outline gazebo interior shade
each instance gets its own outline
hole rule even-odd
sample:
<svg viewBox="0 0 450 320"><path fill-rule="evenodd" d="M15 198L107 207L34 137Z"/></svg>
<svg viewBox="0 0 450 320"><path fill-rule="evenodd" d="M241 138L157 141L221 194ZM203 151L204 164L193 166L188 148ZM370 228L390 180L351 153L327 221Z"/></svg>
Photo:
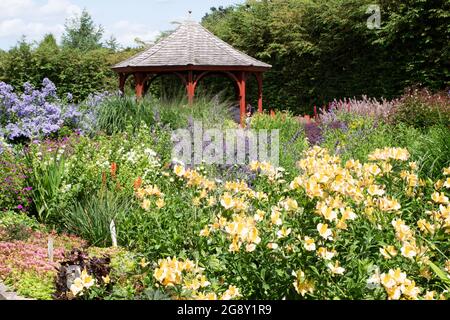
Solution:
<svg viewBox="0 0 450 320"><path fill-rule="evenodd" d="M202 78L219 73L232 79L235 83L236 92L240 102L241 125L245 123L246 105L246 80L251 74L256 77L258 84L258 111L262 113L262 81L263 73L271 68L271 65L261 62L234 48L214 35L198 23L191 21L185 21L171 34L146 50L112 67L113 70L119 74L119 82L120 90L124 92L125 82L128 76L133 75L135 79L135 89L137 97L143 97L152 82L158 75L171 73L178 76L186 87L189 103L193 102L196 86Z"/></svg>

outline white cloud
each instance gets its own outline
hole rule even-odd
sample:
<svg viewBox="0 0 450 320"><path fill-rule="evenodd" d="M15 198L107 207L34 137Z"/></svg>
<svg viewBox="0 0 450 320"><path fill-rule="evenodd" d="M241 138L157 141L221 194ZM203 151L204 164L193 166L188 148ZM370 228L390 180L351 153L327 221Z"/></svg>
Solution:
<svg viewBox="0 0 450 320"><path fill-rule="evenodd" d="M81 14L82 9L75 4L73 0L48 0L44 1L34 0L0 0L0 43L11 44L16 40L13 39L19 40L22 35L26 36L28 40L41 40L46 33L52 33L59 40L64 30L64 24L66 19ZM108 39L113 34L119 43L124 46L136 46L135 38L138 38L143 41L148 42L154 41L161 32L145 23L139 23L128 20L122 20L110 25L102 25L105 29L104 39ZM157 3L169 2L169 0L156 0Z"/></svg>
<svg viewBox="0 0 450 320"><path fill-rule="evenodd" d="M21 19L9 19L0 21L0 37L6 37L26 35L28 40L36 40L41 39L44 34L48 33L52 33L59 37L62 33L64 28L62 24L50 25L39 22L27 22Z"/></svg>
<svg viewBox="0 0 450 320"><path fill-rule="evenodd" d="M137 44L133 41L137 38L143 41L148 42L154 41L160 33L158 30L153 30L144 24L134 23L127 20L122 20L115 23L107 32L107 37L111 35L111 34L115 36L120 44L126 46L132 46Z"/></svg>
<svg viewBox="0 0 450 320"><path fill-rule="evenodd" d="M39 15L43 15L47 16L52 15L61 15L69 16L78 15L82 12L81 8L76 5L72 4L69 0L49 0L46 4L39 8Z"/></svg>
<svg viewBox="0 0 450 320"><path fill-rule="evenodd" d="M27 11L35 5L32 0L4 0L0 1L0 19L5 18L16 17L22 14L26 11Z"/></svg>
<svg viewBox="0 0 450 320"><path fill-rule="evenodd" d="M81 13L81 8L71 3L70 0L47 0L45 3L41 4L34 0L0 0L0 38L10 38L14 37L18 39L21 35L25 35L30 40L38 40L42 38L45 33L53 33L56 37L60 37L63 31L66 18L76 15Z"/></svg>

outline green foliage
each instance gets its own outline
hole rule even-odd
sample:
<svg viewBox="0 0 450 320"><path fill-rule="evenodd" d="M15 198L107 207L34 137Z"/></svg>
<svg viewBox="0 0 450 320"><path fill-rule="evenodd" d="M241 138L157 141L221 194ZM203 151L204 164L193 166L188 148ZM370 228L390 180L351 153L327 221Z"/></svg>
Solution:
<svg viewBox="0 0 450 320"><path fill-rule="evenodd" d="M138 101L133 97L123 97L115 96L108 99L98 108L97 117L97 129L110 135L116 133L127 131L130 127L134 130L142 124L150 126L158 124L168 126L173 129L183 128L188 125L189 119L194 120L202 121L205 127L211 127L223 123L230 118L229 114L230 104L227 102L222 102L216 97L200 94L197 96L193 105L189 106L187 100L184 95L180 94L174 98L164 99L156 99L150 96Z"/></svg>
<svg viewBox="0 0 450 320"><path fill-rule="evenodd" d="M36 219L30 217L24 213L17 213L8 211L6 212L0 213L0 227L5 231L5 235L1 237L2 241L12 241L21 240L19 241L27 240L31 234L32 231L41 231L45 229L43 226L38 223Z"/></svg>
<svg viewBox="0 0 450 320"><path fill-rule="evenodd" d="M42 273L38 274L33 272L26 271L28 272L22 272L19 274L14 274L10 276L6 282L6 284L12 286L19 295L30 298L34 299L43 300L52 300L52 295L55 289L53 279L54 274L50 272L43 274Z"/></svg>
<svg viewBox="0 0 450 320"><path fill-rule="evenodd" d="M441 176L442 168L449 167L450 165L450 128L442 126L433 126L426 133L421 136L419 140L415 142L411 141L410 148L413 159L417 161L419 165L421 175L424 177L436 178Z"/></svg>
<svg viewBox="0 0 450 320"><path fill-rule="evenodd" d="M98 110L97 117L97 129L110 135L115 133L124 132L131 123L137 126L142 123L149 125L153 122L153 113L151 108L148 103L136 102L136 98L126 96L124 97L115 97L107 99Z"/></svg>
<svg viewBox="0 0 450 320"><path fill-rule="evenodd" d="M81 16L73 18L67 21L66 21L64 33L62 37L62 46L71 49L77 49L83 51L87 51L100 48L102 46L101 41L104 31L102 26L96 26L92 18L89 13L84 9Z"/></svg>
<svg viewBox="0 0 450 320"><path fill-rule="evenodd" d="M84 198L79 202L75 203L70 207L61 215L62 223L69 232L80 236L94 246L106 247L111 245L111 238L110 225L112 221L119 225L123 218L128 214L132 207L130 201L120 196L119 190L112 191L101 189L97 194L91 195L86 194ZM120 230L115 229L120 233Z"/></svg>
<svg viewBox="0 0 450 320"><path fill-rule="evenodd" d="M426 90L418 90L416 89L409 92L402 97L395 110L392 120L397 123L401 122L413 127L420 129L426 129L435 125L440 125L450 127L450 96L446 93L442 92L442 93L431 94Z"/></svg>
<svg viewBox="0 0 450 320"><path fill-rule="evenodd" d="M423 1L419 0L380 0L382 11L382 28L378 33L378 38L375 42L381 45L384 50L389 50L391 55L401 62L401 70L404 74L401 79L405 87L419 83L433 90L444 89L449 83L450 73L448 59L450 55L450 46L448 40L450 33L450 27L448 23L450 16L450 2L446 0Z"/></svg>
<svg viewBox="0 0 450 320"><path fill-rule="evenodd" d="M383 148L387 146L394 147L394 146L407 148L411 154L412 161L417 162L419 175L423 177L438 178L442 174L442 169L450 164L450 129L442 125L436 125L425 129L417 129L408 125L403 123L399 123L395 125L379 122L369 117L353 116L351 114L341 113L338 118L342 121L346 123L346 129L334 128L325 129L323 133L324 140L321 145L338 154L345 160L352 159L357 159L361 161L367 161L367 157L369 153L378 148Z"/></svg>
<svg viewBox="0 0 450 320"><path fill-rule="evenodd" d="M256 114L252 117L250 127L256 130L279 130L280 146L279 154L280 160L280 165L291 173L295 173L297 171L296 167L296 163L303 152L308 146L306 139L303 125L289 112L281 113L283 112L279 112L273 117L266 114Z"/></svg>
<svg viewBox="0 0 450 320"><path fill-rule="evenodd" d="M0 80L11 84L17 91L21 91L23 83L28 82L38 87L44 78L48 78L58 87L58 95L63 96L67 93L72 93L75 101L82 101L90 94L108 90L114 93L118 88L117 75L111 70L111 66L127 58L136 53L137 49L126 49L115 53L109 48L98 48L93 50L85 51L76 48L58 47L52 35L47 35L39 44L34 45L23 40L7 52L0 54Z"/></svg>
<svg viewBox="0 0 450 320"><path fill-rule="evenodd" d="M402 1L380 1L381 11L381 30L370 30L366 24L369 16L366 12L372 0L316 0L257 1L249 0L243 4L213 11L204 17L203 24L219 37L247 53L273 65L273 69L265 74L264 91L266 107L288 109L296 112L311 113L313 105L323 105L337 98L360 96L365 94L371 97L382 97L389 98L400 95L404 87L417 83L435 89L444 89L448 82L448 62L449 50L448 39L450 32L448 25L449 2L445 0L431 1L416 0Z"/></svg>
<svg viewBox="0 0 450 320"><path fill-rule="evenodd" d="M31 168L31 172L27 177L27 182L32 188L31 194L36 213L40 221L48 223L54 222L58 215L58 200L60 191L63 181L65 170L65 158L59 152L44 160L32 153L27 153L26 156L27 165Z"/></svg>
<svg viewBox="0 0 450 320"><path fill-rule="evenodd" d="M0 210L27 210L29 206L29 191L28 191L25 177L28 173L29 169L27 167L23 157L20 153L6 147L0 154Z"/></svg>

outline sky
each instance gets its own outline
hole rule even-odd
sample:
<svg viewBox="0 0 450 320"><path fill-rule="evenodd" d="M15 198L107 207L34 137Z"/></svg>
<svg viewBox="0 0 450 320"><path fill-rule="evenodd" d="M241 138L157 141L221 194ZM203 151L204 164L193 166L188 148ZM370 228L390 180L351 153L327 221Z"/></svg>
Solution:
<svg viewBox="0 0 450 320"><path fill-rule="evenodd" d="M211 7L226 6L245 2L242 0L0 0L0 49L6 50L13 46L25 35L28 41L41 40L46 33L53 33L59 41L63 32L66 19L80 14L84 7L91 14L96 24L102 25L105 31L104 38L108 39L113 34L122 46L135 46L134 38L138 38L147 42L151 42L162 31L171 29L175 26L170 22L184 20L189 17L188 10L192 11L191 19L199 21Z"/></svg>

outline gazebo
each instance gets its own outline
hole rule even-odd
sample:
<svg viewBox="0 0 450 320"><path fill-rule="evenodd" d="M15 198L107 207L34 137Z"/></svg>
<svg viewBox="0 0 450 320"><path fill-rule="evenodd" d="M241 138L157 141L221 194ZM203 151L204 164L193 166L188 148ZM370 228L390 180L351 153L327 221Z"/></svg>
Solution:
<svg viewBox="0 0 450 320"><path fill-rule="evenodd" d="M236 95L239 99L241 125L245 124L246 108L246 82L249 76L255 75L258 85L258 112L262 112L263 105L262 101L263 73L271 68L271 65L259 61L234 48L214 35L198 23L188 20L183 23L171 34L146 50L112 67L113 70L119 74L119 89L124 92L125 83L130 74L134 77L136 97L140 98L144 96L155 79L162 75L173 74L180 78L186 88L189 104L193 102L197 85L204 77L221 75L232 79L235 87Z"/></svg>

